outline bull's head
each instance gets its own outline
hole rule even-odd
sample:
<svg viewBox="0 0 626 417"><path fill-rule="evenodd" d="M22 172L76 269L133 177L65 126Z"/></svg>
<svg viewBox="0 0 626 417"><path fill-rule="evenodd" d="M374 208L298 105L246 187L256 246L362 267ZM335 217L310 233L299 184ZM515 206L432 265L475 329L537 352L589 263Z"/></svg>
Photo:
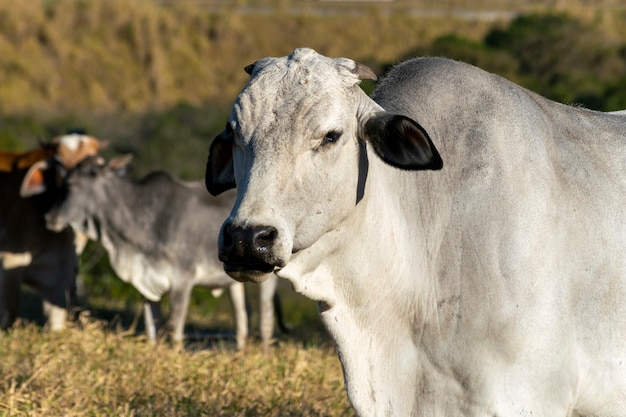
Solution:
<svg viewBox="0 0 626 417"><path fill-rule="evenodd" d="M261 59L245 69L252 77L235 102L225 130L216 137L211 145L206 172L206 188L215 195L235 186L239 191L230 217L224 223L219 236L219 257L230 276L238 280L262 281L273 271L286 265L293 253L310 247L323 235L341 226L341 222L355 209L355 191L358 201L364 192L363 169L368 169L364 143L369 143L377 156L389 165L408 170L441 169L442 160L425 130L416 122L404 116L387 113L359 88L360 80L377 78L369 68L346 58L333 59L322 56L309 49L297 49L289 57Z"/></svg>

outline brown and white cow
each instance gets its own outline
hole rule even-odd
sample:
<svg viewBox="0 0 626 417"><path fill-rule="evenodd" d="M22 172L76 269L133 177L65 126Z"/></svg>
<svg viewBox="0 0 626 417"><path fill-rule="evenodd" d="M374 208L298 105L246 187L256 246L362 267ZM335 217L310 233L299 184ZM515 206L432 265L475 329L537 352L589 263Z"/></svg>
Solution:
<svg viewBox="0 0 626 417"><path fill-rule="evenodd" d="M45 225L44 214L54 199L58 178L45 178L45 182L49 184L49 191L31 196L21 194L24 179L30 170L38 167L51 157L56 157L61 165L66 169L71 169L86 156L97 154L102 144L97 138L79 134L72 134L58 137L27 152L20 153L5 151L0 151L0 238L0 328L8 328L18 315L21 284L26 284L36 289L43 301L45 314L51 329L58 330L64 327L70 293L74 291L77 268L77 251L81 252L84 239L75 240L75 235L70 228L57 232L49 231Z"/></svg>

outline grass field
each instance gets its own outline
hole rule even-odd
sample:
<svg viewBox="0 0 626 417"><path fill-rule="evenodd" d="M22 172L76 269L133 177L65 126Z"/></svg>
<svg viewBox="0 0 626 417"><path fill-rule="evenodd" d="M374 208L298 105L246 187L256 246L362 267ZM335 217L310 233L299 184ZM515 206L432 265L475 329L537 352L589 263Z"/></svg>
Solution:
<svg viewBox="0 0 626 417"><path fill-rule="evenodd" d="M172 346L164 341L152 346L145 339L141 314L141 298L133 288L122 288L124 296L114 294L119 288L107 288L107 280L120 280L103 275L101 292L87 291L70 315L69 328L59 333L49 332L42 326L40 298L28 289L23 290L21 318L11 331L0 336L0 416L316 416L353 416L345 394L340 364L332 343L321 325L314 303L294 293L286 281L279 284L285 321L290 330L286 335L277 330L273 346L265 352L260 344L258 330L258 287L251 284L247 287L251 310L251 336L244 351L236 351L234 339L234 322L227 296L215 299L207 289L194 289L186 330L187 340L183 348ZM167 298L162 304L167 314ZM83 263L83 274L88 266Z"/></svg>
<svg viewBox="0 0 626 417"><path fill-rule="evenodd" d="M141 299L134 288L115 288L120 279L103 274L100 291L89 288L72 311L68 329L60 333L51 333L41 326L41 308L38 296L28 289L23 290L21 318L11 331L0 336L0 416L288 416L353 416L344 391L340 364L332 343L323 328L317 314L315 303L294 293L286 281L279 284L285 321L290 330L288 335L277 331L273 346L265 352L260 344L258 331L258 286L248 285L248 296L251 307L251 336L245 351L235 351L234 324L228 297L213 298L208 290L200 288L194 290L186 329L187 341L182 349L163 342L151 346L145 339L141 314ZM90 267L83 262L81 268L82 274ZM167 298L162 304L167 314Z"/></svg>
<svg viewBox="0 0 626 417"><path fill-rule="evenodd" d="M45 332L33 324L19 325L0 339L0 416L353 416L344 391L340 364L331 344L327 342L305 343L296 339L283 339L266 352L254 341L243 351L235 351L231 342L196 343L181 351L166 344L150 345L144 339L122 331L110 329L108 325L83 313L62 333Z"/></svg>

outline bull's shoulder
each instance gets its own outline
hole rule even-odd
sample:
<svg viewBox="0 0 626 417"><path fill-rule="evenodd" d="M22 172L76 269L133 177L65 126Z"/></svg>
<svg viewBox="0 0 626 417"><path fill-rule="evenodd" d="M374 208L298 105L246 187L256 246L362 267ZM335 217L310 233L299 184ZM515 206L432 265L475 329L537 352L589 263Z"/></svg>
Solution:
<svg viewBox="0 0 626 417"><path fill-rule="evenodd" d="M147 174L143 177L134 181L141 186L155 186L153 187L162 186L166 186L175 182L173 178L170 174L165 171L158 170L160 171L153 171Z"/></svg>
<svg viewBox="0 0 626 417"><path fill-rule="evenodd" d="M133 185L132 192L135 195L131 197L151 205L153 209L157 209L157 206L169 207L175 203L179 204L187 201L193 198L193 194L187 187L166 171L153 171L141 178L137 179L127 179Z"/></svg>
<svg viewBox="0 0 626 417"><path fill-rule="evenodd" d="M458 84L462 80L475 78L476 76L483 77L489 73L479 68L466 63L448 58L440 57L419 57L404 61L394 66L380 79L376 90L375 95L379 95L387 89L395 89L399 86L409 87L416 84L425 85L434 84L440 88L446 88L440 83L445 80L454 84Z"/></svg>
<svg viewBox="0 0 626 417"><path fill-rule="evenodd" d="M193 200L199 206L197 210L204 211L216 211L219 213L230 211L234 203L236 194L236 190L229 190L217 196L214 196L209 193L203 180L191 181L186 181L174 178L171 179L179 189L187 195L189 199Z"/></svg>

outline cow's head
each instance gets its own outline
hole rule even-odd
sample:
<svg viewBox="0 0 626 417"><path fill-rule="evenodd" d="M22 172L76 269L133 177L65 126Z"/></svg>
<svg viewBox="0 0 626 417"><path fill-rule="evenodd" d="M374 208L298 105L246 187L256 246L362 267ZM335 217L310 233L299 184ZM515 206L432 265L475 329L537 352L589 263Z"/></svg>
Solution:
<svg viewBox="0 0 626 417"><path fill-rule="evenodd" d="M67 171L73 169L79 162L88 157L97 155L100 150L105 148L108 143L87 135L74 133L54 138L49 144L41 144L39 148L29 152L20 157L18 168L29 168L24 178L20 191L20 195L25 198L40 194L53 188L60 188L64 182ZM50 164L49 157L54 157L56 163Z"/></svg>
<svg viewBox="0 0 626 417"><path fill-rule="evenodd" d="M377 79L369 68L346 58L331 59L320 55L310 49L298 49L287 57L262 59L245 68L252 78L235 101L226 129L215 138L211 146L206 171L206 188L215 195L229 188L238 187L237 200L230 216L223 225L219 238L219 255L227 273L237 280L263 281L271 272L286 265L292 253L309 247L322 235L336 227L352 211L359 200L367 161L363 155L365 142L369 144L383 161L403 170L440 169L443 162L426 132L418 123L404 116L387 113L364 93L358 85L362 79Z"/></svg>
<svg viewBox="0 0 626 417"><path fill-rule="evenodd" d="M67 171L73 168L84 159L89 156L97 155L101 149L105 148L109 143L87 135L77 133L73 133L54 138L52 142L58 144L58 148L56 152L56 157Z"/></svg>
<svg viewBox="0 0 626 417"><path fill-rule="evenodd" d="M128 163L133 159L131 155L123 155L112 159L107 163L103 158L96 156L86 158L77 165L74 169L70 170L64 183L64 191L60 197L46 214L46 223L49 229L59 231L68 226L87 235L90 239L97 240L99 236L98 226L93 219L94 215L102 211L101 202L107 200L104 184L110 175L120 175L126 172Z"/></svg>

